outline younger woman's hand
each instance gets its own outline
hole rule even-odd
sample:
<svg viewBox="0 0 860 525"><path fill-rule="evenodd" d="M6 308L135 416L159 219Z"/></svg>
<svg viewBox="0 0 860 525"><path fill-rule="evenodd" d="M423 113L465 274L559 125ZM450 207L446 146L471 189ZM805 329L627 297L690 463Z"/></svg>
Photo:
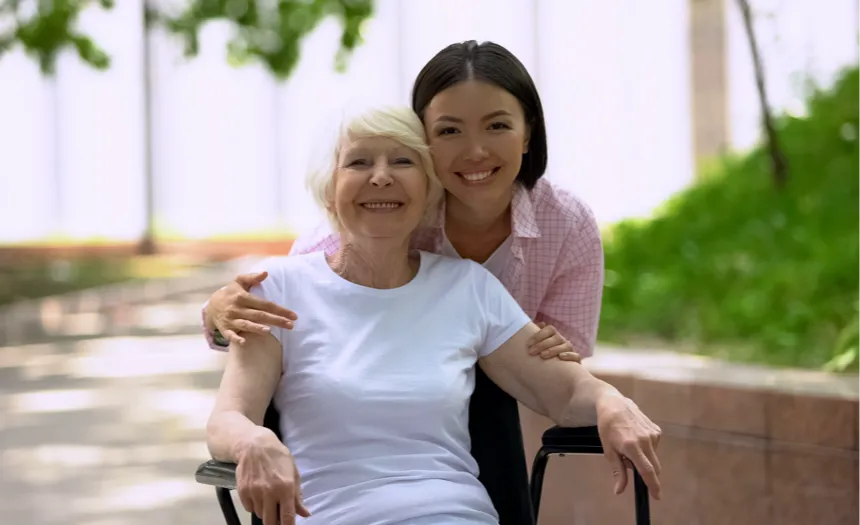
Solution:
<svg viewBox="0 0 860 525"><path fill-rule="evenodd" d="M206 325L209 330L217 329L230 343L244 344L245 340L239 333L246 332L265 334L271 331L270 326L292 329L297 316L293 311L249 293L250 289L264 281L269 276L267 272L238 275L234 281L218 290L211 297L205 312Z"/></svg>
<svg viewBox="0 0 860 525"><path fill-rule="evenodd" d="M581 363L582 358L575 350L569 341L567 341L552 325L542 322L536 324L540 329L528 342L529 350L529 354L533 356L540 355L541 358L546 359L558 358L565 361L570 361Z"/></svg>

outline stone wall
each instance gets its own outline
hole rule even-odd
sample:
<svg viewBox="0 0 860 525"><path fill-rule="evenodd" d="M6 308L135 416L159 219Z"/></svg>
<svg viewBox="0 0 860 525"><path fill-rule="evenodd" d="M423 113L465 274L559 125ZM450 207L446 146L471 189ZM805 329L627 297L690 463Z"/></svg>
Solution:
<svg viewBox="0 0 860 525"><path fill-rule="evenodd" d="M590 369L633 399L665 430L659 449L662 466L662 500L651 504L653 522L660 525L847 525L858 524L858 375L841 376L809 371L780 371L762 367L734 365L703 358L666 353L602 349L587 363ZM634 524L632 486L620 497L612 493L613 479L604 457L570 456L550 459L542 501L539 525L617 525ZM552 424L523 407L521 411L528 457L533 457L539 446L541 433Z"/></svg>

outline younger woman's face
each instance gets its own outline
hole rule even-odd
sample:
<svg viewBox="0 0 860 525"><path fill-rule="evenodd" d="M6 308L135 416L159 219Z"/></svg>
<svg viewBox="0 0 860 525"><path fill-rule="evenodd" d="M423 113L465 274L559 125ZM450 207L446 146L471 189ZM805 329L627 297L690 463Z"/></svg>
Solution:
<svg viewBox="0 0 860 525"><path fill-rule="evenodd" d="M518 100L506 90L485 82L469 80L454 85L436 95L427 106L424 116L425 127L437 173L442 184L451 195L469 207L478 207L511 199L512 187L521 167L523 155L528 151L529 131L522 107Z"/></svg>

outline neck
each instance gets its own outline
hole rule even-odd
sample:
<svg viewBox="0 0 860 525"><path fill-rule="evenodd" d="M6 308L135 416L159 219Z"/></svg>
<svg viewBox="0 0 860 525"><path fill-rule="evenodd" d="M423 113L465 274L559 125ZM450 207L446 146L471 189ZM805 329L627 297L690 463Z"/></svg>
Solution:
<svg viewBox="0 0 860 525"><path fill-rule="evenodd" d="M449 194L446 201L445 219L446 229L469 234L484 234L500 229L504 229L508 235L511 229L511 218L510 209L513 193L512 189L510 194L497 202L484 204L480 207L471 207Z"/></svg>
<svg viewBox="0 0 860 525"><path fill-rule="evenodd" d="M356 284L367 287L381 289L397 288L406 284L414 278L418 269L418 260L409 258L409 239L403 242L395 243L387 241L372 242L358 242L342 237L340 249L328 258L328 262L333 271L345 279Z"/></svg>

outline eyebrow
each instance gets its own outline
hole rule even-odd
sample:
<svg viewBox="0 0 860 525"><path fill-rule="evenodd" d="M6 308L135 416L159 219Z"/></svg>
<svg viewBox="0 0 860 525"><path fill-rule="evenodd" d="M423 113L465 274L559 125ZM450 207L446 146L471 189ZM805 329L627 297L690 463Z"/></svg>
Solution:
<svg viewBox="0 0 860 525"><path fill-rule="evenodd" d="M492 119L501 116L507 116L509 117L513 115L509 111L502 109L491 112L480 119L484 121ZM436 119L437 122L441 121L445 121L459 123L465 122L459 118L447 115L442 115Z"/></svg>
<svg viewBox="0 0 860 525"><path fill-rule="evenodd" d="M369 156L374 157L382 153L381 152L372 150L368 148L360 147L362 148L348 149L342 152L343 157ZM394 155L401 156L418 155L412 149L405 146L400 146L388 152Z"/></svg>

